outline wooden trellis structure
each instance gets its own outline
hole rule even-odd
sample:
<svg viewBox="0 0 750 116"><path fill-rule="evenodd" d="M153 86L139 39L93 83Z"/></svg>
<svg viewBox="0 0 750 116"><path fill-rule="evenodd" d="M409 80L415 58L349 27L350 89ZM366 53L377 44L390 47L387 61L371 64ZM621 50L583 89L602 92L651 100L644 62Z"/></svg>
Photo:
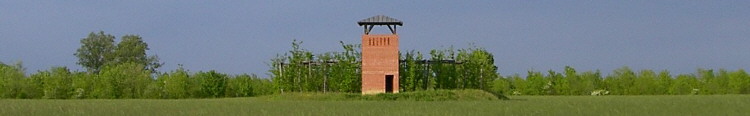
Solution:
<svg viewBox="0 0 750 116"><path fill-rule="evenodd" d="M417 60L414 62L421 65L425 65L425 70L422 74L424 75L422 76L430 77L430 64L442 63L446 64L450 64L454 65L458 64L462 64L467 61L445 60ZM303 61L299 63L307 67L308 72L307 76L311 76L312 68L310 67L315 66L322 66L326 69L325 67L330 66L330 64L334 64L339 63L341 62L337 60L330 60L326 61ZM323 93L327 92L328 83L329 71L322 71L324 72L323 79ZM284 67L289 65L292 63L288 63L280 62L282 63L274 64L278 66L279 76L283 76L283 73L285 69ZM404 60L399 60L401 66L407 62ZM361 60L356 62L351 62L354 64L361 64ZM360 65L358 65L354 67L350 67L353 68L358 69Z"/></svg>

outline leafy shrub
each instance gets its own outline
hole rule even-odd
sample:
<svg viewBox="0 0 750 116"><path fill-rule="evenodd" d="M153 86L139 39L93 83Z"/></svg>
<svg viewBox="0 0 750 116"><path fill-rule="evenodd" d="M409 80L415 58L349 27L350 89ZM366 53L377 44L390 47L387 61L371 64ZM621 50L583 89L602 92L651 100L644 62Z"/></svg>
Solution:
<svg viewBox="0 0 750 116"><path fill-rule="evenodd" d="M0 63L0 97L5 98L24 98L25 96L22 91L24 87L23 78L25 78L25 74L22 67L21 68L21 63L17 63L15 66L11 66Z"/></svg>
<svg viewBox="0 0 750 116"><path fill-rule="evenodd" d="M69 97L70 97L74 90L71 85L72 85L72 79L70 71L67 68L63 67L53 67L50 72L39 72L43 75L42 77L44 98L49 99L65 99Z"/></svg>
<svg viewBox="0 0 750 116"><path fill-rule="evenodd" d="M191 80L195 78L190 78L188 72L182 68L181 67L171 72L170 73L161 75L156 83L159 83L163 85L163 98L175 99L180 98L187 98L191 97L192 93L194 93L191 88L193 87L195 82Z"/></svg>
<svg viewBox="0 0 750 116"><path fill-rule="evenodd" d="M195 74L196 78L195 80L198 81L200 93L200 97L206 97L215 98L224 96L225 94L227 75L225 74L217 73L216 71L212 70L208 72L197 72L199 73Z"/></svg>
<svg viewBox="0 0 750 116"><path fill-rule="evenodd" d="M150 71L144 70L144 66L139 64L131 63L126 63L110 66L105 67L96 78L96 87L93 94L95 98L141 98L146 89L149 84L153 81L150 75Z"/></svg>

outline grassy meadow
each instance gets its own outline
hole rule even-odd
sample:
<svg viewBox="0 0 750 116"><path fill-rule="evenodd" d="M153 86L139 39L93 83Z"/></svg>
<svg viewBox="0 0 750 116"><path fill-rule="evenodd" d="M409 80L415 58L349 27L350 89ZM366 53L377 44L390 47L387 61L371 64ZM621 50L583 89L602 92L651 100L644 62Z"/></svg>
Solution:
<svg viewBox="0 0 750 116"><path fill-rule="evenodd" d="M96 99L74 100L22 99L0 99L0 115L7 116L40 115L130 115L231 115L389 115L393 114L398 115L598 115L714 115L750 115L750 95L683 95L681 96L511 96L509 100L475 101L373 101L351 100L330 100L326 101L308 100L286 100L266 99L262 97L209 99L177 99L173 100L139 99Z"/></svg>

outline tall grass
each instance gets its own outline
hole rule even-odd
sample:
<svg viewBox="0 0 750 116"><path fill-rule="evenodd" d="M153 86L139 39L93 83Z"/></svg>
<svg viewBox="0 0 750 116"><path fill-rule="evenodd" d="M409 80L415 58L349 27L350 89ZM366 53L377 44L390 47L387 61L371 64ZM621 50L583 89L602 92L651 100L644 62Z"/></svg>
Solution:
<svg viewBox="0 0 750 116"><path fill-rule="evenodd" d="M123 99L107 100L99 99L77 100L54 100L4 99L0 100L0 116L46 115L62 116L67 115L104 115L108 116L127 115L232 115L337 115L484 115L558 115L587 116L630 115L658 116L667 115L699 115L716 116L732 115L736 116L750 114L750 95L701 95L695 96L686 95L682 96L516 96L509 100L480 101L347 101L282 100L266 100L255 97L251 98L196 99L159 100L139 99Z"/></svg>
<svg viewBox="0 0 750 116"><path fill-rule="evenodd" d="M261 99L272 100L312 100L325 101L348 100L382 101L482 101L491 100L508 99L502 95L497 95L487 92L480 90L470 90L430 90L426 91L404 92L396 94L385 93L381 94L369 95L362 95L358 93L319 93L315 92L311 93L291 93L270 95L266 96L260 97Z"/></svg>

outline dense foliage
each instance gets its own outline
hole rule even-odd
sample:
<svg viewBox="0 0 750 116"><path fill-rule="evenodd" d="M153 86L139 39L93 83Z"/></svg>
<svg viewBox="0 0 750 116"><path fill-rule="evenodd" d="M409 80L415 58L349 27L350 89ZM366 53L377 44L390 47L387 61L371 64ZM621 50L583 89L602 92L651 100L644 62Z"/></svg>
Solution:
<svg viewBox="0 0 750 116"><path fill-rule="evenodd" d="M286 54L278 56L271 60L271 68L269 71L272 75L277 92L359 92L361 88L361 72L359 69L361 65L361 56L359 50L359 46L341 43L345 52L331 52L320 54L315 54L300 47L302 42L294 41L292 44L292 49ZM420 52L411 51L401 55L403 61L400 65L400 73L399 77L400 85L400 91L404 92L424 90L447 89L481 89L486 90L490 88L493 80L499 77L497 73L497 67L495 66L492 54L481 48L474 47L469 49L460 49L432 50L430 53L432 59L425 59Z"/></svg>
<svg viewBox="0 0 750 116"><path fill-rule="evenodd" d="M447 89L477 89L489 91L497 94L534 95L600 95L604 94L623 95L675 95L698 94L750 94L750 77L744 70L728 71L723 69L716 71L708 69L700 69L694 74L681 74L674 76L665 70L658 72L651 70L634 71L627 67L620 68L607 75L603 75L598 71L577 72L573 67L566 66L563 73L551 70L544 72L530 70L524 78L518 74L502 77L497 74L497 68L494 64L494 59L492 54L479 47L474 47L466 49L456 49L431 50L428 58L418 51L411 51L401 54L400 73L400 91L405 92L413 91ZM300 47L301 42L294 41L292 45L292 50L287 54L281 55L272 60L272 67L269 71L272 75L277 92L324 92L328 91L341 92L358 92L360 80L359 62L361 58L355 49L358 46L342 44L346 52L335 52L316 55Z"/></svg>
<svg viewBox="0 0 750 116"><path fill-rule="evenodd" d="M344 50L343 52L331 52L315 55L310 51L300 48L301 42L295 41L291 44L293 49L286 54L278 56L271 61L271 68L269 71L273 76L274 87L279 92L360 92L361 72L358 68L362 65L358 62L361 56L358 50L359 46L341 43Z"/></svg>
<svg viewBox="0 0 750 116"><path fill-rule="evenodd" d="M53 67L48 70L42 70L27 76L25 70L20 62L13 65L8 65L0 62L0 98L36 98L59 99L70 99L93 98L97 99L142 98L205 98L228 97L241 97L262 95L271 93L272 84L270 80L253 75L228 75L214 71L190 73L184 69L180 68L170 72L160 73L155 70L161 66L156 55L147 55L148 46L139 35L125 35L119 43L115 44L115 37L100 31L96 33L92 32L85 38L81 39L81 46L74 55L79 58L78 64L86 68L87 72L71 71L66 67Z"/></svg>
<svg viewBox="0 0 750 116"><path fill-rule="evenodd" d="M162 65L159 61L158 57L154 55L150 56L146 55L146 50L149 50L147 43L145 43L141 37L137 35L127 35L123 36L121 41L115 45L115 37L101 31L97 33L91 32L87 37L80 40L81 46L74 55L79 59L77 63L85 68L90 72L97 73L108 65L114 65L128 63L134 63L143 65L143 68L153 72Z"/></svg>
<svg viewBox="0 0 750 116"><path fill-rule="evenodd" d="M709 69L698 69L695 74L681 74L674 76L668 71L664 70L658 72L651 70L634 71L626 66L615 70L607 76L603 76L599 71L595 71L577 72L573 67L565 67L565 72L561 73L549 70L546 74L536 71L529 71L525 78L518 75L513 75L495 80L493 89L491 90L508 94L525 95L591 95L596 91L606 91L610 94L617 95L692 95L699 94L703 95L724 94L750 94L750 77L747 72L741 69L732 71L721 69L717 71Z"/></svg>
<svg viewBox="0 0 750 116"><path fill-rule="evenodd" d="M497 68L494 64L494 59L492 54L482 48L474 47L473 48L456 50L452 48L441 50L430 50L430 59L426 59L420 52L410 51L400 57L404 60L400 65L400 91L416 91L423 90L446 89L475 89L488 90L492 85L492 81L498 78Z"/></svg>
<svg viewBox="0 0 750 116"><path fill-rule="evenodd" d="M143 65L132 63L127 63L105 67L97 74L93 74L85 72L71 71L64 67L54 67L48 70L42 71L26 76L19 64L14 66L0 63L0 98L31 98L60 99L83 99L87 98L102 99L117 99L124 98L128 99L139 98L167 99L184 98L205 98L228 97L245 97L271 94L272 84L270 80L259 77L255 75L230 75L219 73L215 71L191 73L181 68L171 72L156 74L154 77L149 70L145 70Z"/></svg>
<svg viewBox="0 0 750 116"><path fill-rule="evenodd" d="M54 67L27 75L21 63L7 64L0 62L0 98L82 99L87 98L103 99L136 98L164 98L168 99L193 98L244 97L289 92L319 92L356 93L360 91L361 78L360 63L361 59L360 46L341 42L344 52L331 52L316 54L300 47L303 42L296 41L292 42L292 50L271 60L269 73L271 78L262 78L253 74L229 75L214 71L200 71L192 73L182 68L166 72L158 72L154 70L161 65L155 55L146 55L147 45L138 35L127 35L116 45L113 36L100 32L91 34L80 41L82 45L74 55L79 58L78 64L84 66L87 71L72 71L66 67ZM750 94L750 75L742 69L733 71L723 70L700 69L694 74L683 74L673 75L665 70L657 72L652 70L634 71L627 67L620 68L605 76L598 71L577 72L573 67L565 67L564 72L556 72L551 70L546 72L530 71L523 78L518 74L502 77L497 72L493 55L481 47L474 47L463 49L430 50L429 58L417 51L401 52L399 87L401 92L408 92L430 90L477 89L487 91L494 94L519 95L602 95L606 94L623 95L675 95L698 94Z"/></svg>

